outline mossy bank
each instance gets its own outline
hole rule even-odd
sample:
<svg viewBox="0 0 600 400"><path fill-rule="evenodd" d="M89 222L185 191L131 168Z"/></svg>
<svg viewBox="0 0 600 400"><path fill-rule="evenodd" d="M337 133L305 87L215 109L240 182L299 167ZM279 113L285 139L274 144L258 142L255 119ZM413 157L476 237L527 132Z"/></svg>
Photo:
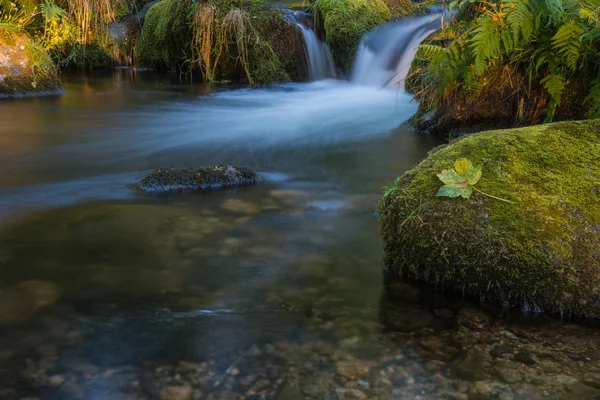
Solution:
<svg viewBox="0 0 600 400"><path fill-rule="evenodd" d="M299 34L292 25L285 20L282 11L263 0L223 0L215 1L163 0L151 7L146 16L140 39L136 46L137 61L140 65L192 74L200 74L203 80L218 81L227 80L257 83L285 82L291 80L302 80L305 74L299 66L306 63Z"/></svg>
<svg viewBox="0 0 600 400"><path fill-rule="evenodd" d="M46 94L58 93L62 90L55 67L43 48L30 39L25 33L0 36L0 98L11 97L32 96Z"/></svg>
<svg viewBox="0 0 600 400"><path fill-rule="evenodd" d="M600 119L582 122L565 122L524 128L483 132L464 137L432 151L425 160L399 178L380 203L380 234L385 244L384 263L390 272L464 292L494 303L516 305L549 311L596 317L600 316ZM469 199L435 197L442 184L435 174L442 169L452 169L455 160L464 156L483 169L483 175L477 186L482 191L510 200L512 204L474 193Z"/></svg>

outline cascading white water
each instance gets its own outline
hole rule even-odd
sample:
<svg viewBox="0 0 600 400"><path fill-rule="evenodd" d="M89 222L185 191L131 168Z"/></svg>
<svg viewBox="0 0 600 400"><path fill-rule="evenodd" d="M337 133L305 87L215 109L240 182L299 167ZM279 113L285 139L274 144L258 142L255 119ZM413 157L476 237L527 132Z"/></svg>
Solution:
<svg viewBox="0 0 600 400"><path fill-rule="evenodd" d="M286 10L286 16L289 22L294 24L301 33L304 39L306 55L309 69L309 77L311 81L333 78L336 76L336 72L334 62L329 48L326 43L322 42L318 37L310 25L313 17L308 14L300 11Z"/></svg>
<svg viewBox="0 0 600 400"><path fill-rule="evenodd" d="M400 89L404 89L404 80L407 75L419 44L430 34L440 27L440 15L436 14L392 22L374 29L362 38L352 71L351 82L356 84L381 87L400 85Z"/></svg>

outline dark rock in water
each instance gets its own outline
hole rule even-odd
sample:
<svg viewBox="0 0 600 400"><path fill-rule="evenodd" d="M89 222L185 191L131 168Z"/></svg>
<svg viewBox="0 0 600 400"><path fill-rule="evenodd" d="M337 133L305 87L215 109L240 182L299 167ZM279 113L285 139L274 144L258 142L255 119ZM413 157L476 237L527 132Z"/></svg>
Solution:
<svg viewBox="0 0 600 400"><path fill-rule="evenodd" d="M490 353L493 357L501 357L506 354L512 354L513 352L513 348L509 346L498 345L493 348Z"/></svg>
<svg viewBox="0 0 600 400"><path fill-rule="evenodd" d="M140 181L139 186L140 189L147 192L163 192L193 190L206 189L219 189L228 187L246 185L255 183L261 177L249 169L244 167L230 166L223 166L192 168L193 167L177 169L173 168L167 169L157 169Z"/></svg>
<svg viewBox="0 0 600 400"><path fill-rule="evenodd" d="M536 364L536 361L526 352L521 352L515 355L515 360L527 365L531 366Z"/></svg>

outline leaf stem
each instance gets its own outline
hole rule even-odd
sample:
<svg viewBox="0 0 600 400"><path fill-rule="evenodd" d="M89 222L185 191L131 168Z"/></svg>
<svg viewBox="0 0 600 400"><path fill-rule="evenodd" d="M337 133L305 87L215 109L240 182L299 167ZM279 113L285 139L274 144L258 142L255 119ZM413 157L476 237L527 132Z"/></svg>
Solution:
<svg viewBox="0 0 600 400"><path fill-rule="evenodd" d="M515 204L515 202L501 198L488 194L480 190L474 186L471 186L473 189L482 194L488 197L498 200L508 203L513 204Z"/></svg>

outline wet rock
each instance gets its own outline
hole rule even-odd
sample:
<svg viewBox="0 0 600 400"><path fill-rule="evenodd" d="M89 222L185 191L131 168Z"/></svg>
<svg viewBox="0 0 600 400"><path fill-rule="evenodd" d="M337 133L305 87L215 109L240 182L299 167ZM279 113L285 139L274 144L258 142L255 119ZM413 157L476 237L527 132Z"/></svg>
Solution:
<svg viewBox="0 0 600 400"><path fill-rule="evenodd" d="M502 382L510 384L520 382L525 378L525 374L524 367L511 361L507 360L499 360L494 362L494 366L493 369L494 373Z"/></svg>
<svg viewBox="0 0 600 400"><path fill-rule="evenodd" d="M523 351L518 353L514 356L515 360L520 362L526 365L531 366L536 364L536 362L529 354L529 353Z"/></svg>
<svg viewBox="0 0 600 400"><path fill-rule="evenodd" d="M356 389L336 388L336 393L340 399L354 400L358 400L367 399L367 395L363 392L360 390Z"/></svg>
<svg viewBox="0 0 600 400"><path fill-rule="evenodd" d="M221 165L216 167L184 168L178 169L174 168L166 169L157 169L141 180L138 186L141 190L148 192L167 192L206 189L219 189L228 187L252 184L259 180L260 176L248 168L242 167Z"/></svg>
<svg viewBox="0 0 600 400"><path fill-rule="evenodd" d="M490 354L494 357L501 357L506 354L512 354L513 352L513 348L509 346L499 345L495 346L494 346L490 352Z"/></svg>
<svg viewBox="0 0 600 400"><path fill-rule="evenodd" d="M55 387L63 385L66 381L65 377L64 377L60 375L53 375L48 378L48 382L50 386L55 386Z"/></svg>
<svg viewBox="0 0 600 400"><path fill-rule="evenodd" d="M387 292L394 298L403 301L410 303L419 303L421 294L419 289L414 286L404 282L397 282L391 284L386 287Z"/></svg>
<svg viewBox="0 0 600 400"><path fill-rule="evenodd" d="M469 328L482 329L490 324L491 320L490 316L482 310L475 308L464 308L459 311L457 317L457 323L462 326Z"/></svg>
<svg viewBox="0 0 600 400"><path fill-rule="evenodd" d="M588 386L596 389L600 389L600 373L588 373L584 376L583 381L583 383Z"/></svg>
<svg viewBox="0 0 600 400"><path fill-rule="evenodd" d="M427 311L409 308L387 306L382 309L382 318L385 325L392 330L403 332L414 332L422 329L431 327L435 321L435 317Z"/></svg>
<svg viewBox="0 0 600 400"><path fill-rule="evenodd" d="M505 400L510 400L514 398L514 397L509 387L506 385L495 382L487 381L481 381L474 383L469 391L469 399L482 400L492 399Z"/></svg>
<svg viewBox="0 0 600 400"><path fill-rule="evenodd" d="M0 292L0 325L14 325L26 322L38 311L44 308L49 308L55 305L60 297L60 291L57 285L51 282L37 281L26 281L10 288L4 291Z"/></svg>
<svg viewBox="0 0 600 400"><path fill-rule="evenodd" d="M489 377L486 371L490 355L482 347L476 346L468 350L455 362L455 372L458 377L466 380L475 381L485 380Z"/></svg>
<svg viewBox="0 0 600 400"><path fill-rule="evenodd" d="M306 203L311 196L310 192L299 190L290 190L278 189L276 190L272 190L268 193L275 199L287 206L294 207L301 207L306 205Z"/></svg>
<svg viewBox="0 0 600 400"><path fill-rule="evenodd" d="M170 386L163 389L160 393L160 400L189 400L192 395L192 388L186 385L184 386Z"/></svg>
<svg viewBox="0 0 600 400"><path fill-rule="evenodd" d="M501 335L507 338L514 340L519 340L519 337L515 334L512 332L508 330L503 330L499 332L500 334Z"/></svg>
<svg viewBox="0 0 600 400"><path fill-rule="evenodd" d="M365 378L369 376L371 369L375 364L371 361L357 360L345 360L339 361L336 365L336 372L340 375L347 378L355 380L361 378Z"/></svg>
<svg viewBox="0 0 600 400"><path fill-rule="evenodd" d="M237 213L248 215L255 215L261 213L261 207L257 205L243 200L237 199L230 199L223 203L221 207L226 210Z"/></svg>

